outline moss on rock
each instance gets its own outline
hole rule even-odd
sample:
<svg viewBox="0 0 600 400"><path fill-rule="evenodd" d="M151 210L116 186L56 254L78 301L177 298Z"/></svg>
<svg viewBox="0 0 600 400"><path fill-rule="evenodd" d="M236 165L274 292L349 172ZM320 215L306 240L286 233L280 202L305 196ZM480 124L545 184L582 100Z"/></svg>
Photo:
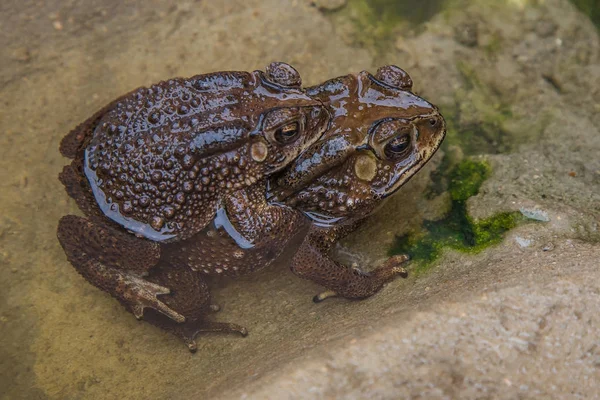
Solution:
<svg viewBox="0 0 600 400"><path fill-rule="evenodd" d="M425 221L421 231L398 237L389 254L409 254L413 260L414 271L422 272L428 269L441 254L443 249L447 247L463 252L476 253L491 245L499 243L502 239L505 232L515 227L520 222L526 219L523 215L517 212L504 212L482 220L475 220L468 215L466 203L469 198L477 194L482 184L491 172L490 167L486 162L467 159L457 164L448 174L448 188L452 201L452 208L443 219L435 221Z"/></svg>

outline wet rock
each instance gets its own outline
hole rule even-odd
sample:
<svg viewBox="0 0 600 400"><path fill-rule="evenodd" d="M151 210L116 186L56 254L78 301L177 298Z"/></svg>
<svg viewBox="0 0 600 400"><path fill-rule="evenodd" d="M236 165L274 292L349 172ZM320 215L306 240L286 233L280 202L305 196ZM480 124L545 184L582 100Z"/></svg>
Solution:
<svg viewBox="0 0 600 400"><path fill-rule="evenodd" d="M344 337L303 355L299 363L289 364L262 380L224 394L220 399L255 398L276 399L285 394L286 399L303 399L308 389L314 398L364 398L366 394L374 398L444 398L480 399L483 394L495 399L534 398L567 398L576 393L583 398L593 398L597 392L597 382L589 381L597 372L598 352L595 344L600 333L600 319L596 313L600 300L596 294L600 288L600 274L593 254L599 248L579 243L572 247L562 246L559 252L537 254L500 249L494 250L502 261L494 263L488 256L478 259L471 268L461 268L454 264L448 265L436 276L422 279L411 292L422 301L412 309L384 317L378 323L361 332L346 331ZM460 274L469 271L469 277Z"/></svg>

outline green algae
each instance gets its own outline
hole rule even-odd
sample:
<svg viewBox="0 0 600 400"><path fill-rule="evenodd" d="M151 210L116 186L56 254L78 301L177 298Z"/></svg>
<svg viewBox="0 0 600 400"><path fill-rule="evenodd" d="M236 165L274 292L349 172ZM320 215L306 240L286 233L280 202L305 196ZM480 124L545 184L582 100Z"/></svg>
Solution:
<svg viewBox="0 0 600 400"><path fill-rule="evenodd" d="M395 32L405 29L415 29L444 9L446 4L450 0L427 0L423 1L407 0L349 0L346 6L339 10L333 12L338 19L350 21L354 26L352 40L357 44L369 48L382 51L389 49L390 42L396 37Z"/></svg>
<svg viewBox="0 0 600 400"><path fill-rule="evenodd" d="M478 162L467 160L465 160L453 168L449 175L449 190L452 200L465 202L469 198L477 194L481 185L487 178L490 172L490 168L488 164L484 162Z"/></svg>
<svg viewBox="0 0 600 400"><path fill-rule="evenodd" d="M449 248L468 253L477 253L490 246L498 243L503 239L504 233L513 228L526 219L523 215L517 212L504 212L485 219L475 220L468 215L466 202L471 197L477 194L482 184L490 174L490 167L486 162L480 161L464 160L452 168L447 177L448 189L452 202L451 209L444 218L436 221L425 221L420 232L411 233L397 238L395 243L389 253L390 255L403 254L409 254L413 261L413 270L418 273L427 270L441 254L444 248Z"/></svg>
<svg viewBox="0 0 600 400"><path fill-rule="evenodd" d="M447 141L460 146L466 155L483 154L491 154L506 153L513 149L516 142L514 136L510 132L507 125L513 116L510 104L502 99L488 84L482 82L475 69L463 62L458 62L456 66L461 75L463 86L456 91L454 103L443 105L442 111L447 123Z"/></svg>
<svg viewBox="0 0 600 400"><path fill-rule="evenodd" d="M596 27L600 29L600 2L597 0L570 0L572 4L574 4L580 11L589 16L592 21Z"/></svg>

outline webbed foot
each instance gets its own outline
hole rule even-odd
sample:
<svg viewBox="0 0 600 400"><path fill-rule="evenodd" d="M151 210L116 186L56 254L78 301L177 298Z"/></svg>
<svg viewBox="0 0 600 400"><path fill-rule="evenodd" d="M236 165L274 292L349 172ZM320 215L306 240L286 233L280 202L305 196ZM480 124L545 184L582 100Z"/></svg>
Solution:
<svg viewBox="0 0 600 400"><path fill-rule="evenodd" d="M364 272L357 268L353 268L353 272L356 274L367 276L379 283L379 287L399 276L405 279L408 275L408 272L401 266L410 260L410 256L402 254L403 255L396 255L389 258L380 266L370 272ZM319 303L328 298L336 297L340 296L335 290L327 290L318 294L313 297L313 302Z"/></svg>

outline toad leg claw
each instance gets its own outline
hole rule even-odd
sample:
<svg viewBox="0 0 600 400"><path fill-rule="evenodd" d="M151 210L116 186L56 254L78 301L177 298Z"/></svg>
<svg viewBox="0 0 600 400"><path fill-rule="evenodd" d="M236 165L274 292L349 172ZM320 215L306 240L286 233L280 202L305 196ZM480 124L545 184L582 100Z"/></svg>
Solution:
<svg viewBox="0 0 600 400"><path fill-rule="evenodd" d="M399 255L396 255L389 258L379 267L372 271L371 274L378 277L383 283L386 283L398 276L405 278L408 276L408 272L401 266L410 260L410 256L403 254Z"/></svg>
<svg viewBox="0 0 600 400"><path fill-rule="evenodd" d="M184 340L187 345L190 352L194 353L197 351L196 336L201 333L215 332L230 333L237 333L244 337L248 336L248 330L244 327L231 323L219 322L197 321L202 325L194 327L192 322L190 326L185 326L178 335Z"/></svg>
<svg viewBox="0 0 600 400"><path fill-rule="evenodd" d="M339 295L335 292L336 291L328 290L318 294L313 297L313 302L315 303L319 303L323 301L328 298L332 297L336 297Z"/></svg>

